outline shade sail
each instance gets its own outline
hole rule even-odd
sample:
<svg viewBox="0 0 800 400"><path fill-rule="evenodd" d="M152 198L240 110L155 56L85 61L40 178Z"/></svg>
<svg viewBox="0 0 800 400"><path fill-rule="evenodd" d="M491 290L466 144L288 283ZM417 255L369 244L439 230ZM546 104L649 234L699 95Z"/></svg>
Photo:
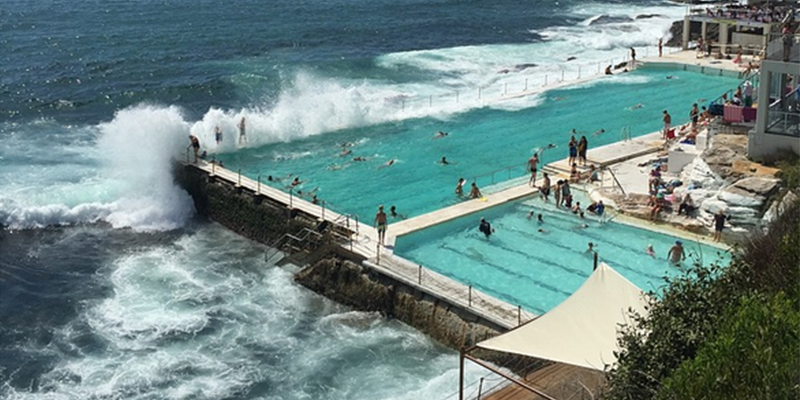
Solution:
<svg viewBox="0 0 800 400"><path fill-rule="evenodd" d="M641 290L606 264L602 262L578 290L563 302L542 316L509 332L479 343L477 347L554 361L597 370L603 370L605 365L614 363L616 359L613 353L617 348L617 335L620 324L628 324L630 320L628 310L632 309L644 315L648 296Z"/></svg>

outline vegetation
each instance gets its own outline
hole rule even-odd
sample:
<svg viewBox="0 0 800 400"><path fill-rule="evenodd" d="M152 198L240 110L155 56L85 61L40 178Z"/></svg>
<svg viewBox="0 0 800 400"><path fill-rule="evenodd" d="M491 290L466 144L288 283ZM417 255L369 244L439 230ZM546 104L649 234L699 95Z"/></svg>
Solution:
<svg viewBox="0 0 800 400"><path fill-rule="evenodd" d="M605 397L619 399L706 399L753 398L800 399L800 202L795 202L763 232L754 232L727 267L694 265L679 276L668 280L663 293L650 303L648 316L636 316L634 325L624 330L621 336L617 365L608 372L609 383Z"/></svg>

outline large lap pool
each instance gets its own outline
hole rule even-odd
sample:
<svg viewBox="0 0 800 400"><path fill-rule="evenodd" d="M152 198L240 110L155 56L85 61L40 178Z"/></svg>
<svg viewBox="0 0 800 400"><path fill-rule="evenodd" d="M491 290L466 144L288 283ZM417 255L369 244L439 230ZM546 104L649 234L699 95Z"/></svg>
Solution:
<svg viewBox="0 0 800 400"><path fill-rule="evenodd" d="M491 103L482 108L467 108L461 112L408 119L398 103L396 122L331 132L303 139L238 150L232 153L215 154L228 168L255 179L260 175L263 183L286 190L289 175L298 176L304 183L296 188L307 196L311 191L337 212L361 215L362 220L370 220L378 204L396 205L401 214L416 216L461 201L452 192L460 176L475 181L483 190L493 183L523 176L525 161L539 148L554 142L559 147L543 153L542 162L547 163L566 157L570 131L574 128L588 136L589 149L618 141L623 127L629 127L634 137L656 131L661 127L662 110L669 109L675 123L686 121L693 102L706 103L740 83L736 78L660 68L643 68L630 73L598 78L590 82L521 99ZM451 133L446 138L433 139L434 133L441 130ZM342 155L341 143L350 143L349 154ZM279 182L266 182L268 175L285 178ZM591 134L602 128L607 132L598 137ZM449 162L448 166L438 163L444 155ZM389 160L395 160L392 166L381 168ZM365 161L352 161L356 157L363 157Z"/></svg>
<svg viewBox="0 0 800 400"><path fill-rule="evenodd" d="M591 273L593 266L593 255L587 251L588 242L593 242L600 259L645 291L661 287L664 276L678 273L679 267L670 264L666 259L668 251L677 239L670 236L611 221L602 223L596 218L587 217L583 219L563 209L557 209L537 198L510 203L397 238L394 251L398 255L507 302L538 314L542 314L561 302L577 289ZM682 240L687 254L686 266L697 259L705 263L728 259L728 254L710 246ZM488 239L477 229L481 216L490 221L496 232ZM544 224L537 223L536 218L528 219L527 214L531 211L543 214ZM648 244L653 244L657 257L651 257L644 252Z"/></svg>

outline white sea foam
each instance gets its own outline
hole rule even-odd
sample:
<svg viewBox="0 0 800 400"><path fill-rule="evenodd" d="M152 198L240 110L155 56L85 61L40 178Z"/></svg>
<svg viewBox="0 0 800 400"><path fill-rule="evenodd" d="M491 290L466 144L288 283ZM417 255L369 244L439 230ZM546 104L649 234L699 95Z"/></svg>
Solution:
<svg viewBox="0 0 800 400"><path fill-rule="evenodd" d="M38 377L39 391L3 388L9 399L127 398L212 399L240 397L288 400L315 398L342 400L442 398L457 391L458 355L399 322L387 320L376 313L349 311L294 284L291 273L263 263L263 248L217 226L210 226L167 245L144 249L118 257L98 273L109 276L110 289L104 299L87 301L76 319L54 332L53 344L46 349L35 348L38 344L30 343L31 351L45 352L57 361L50 371ZM466 379L472 392L485 370L468 363ZM86 346L89 338L98 344Z"/></svg>
<svg viewBox="0 0 800 400"><path fill-rule="evenodd" d="M0 223L13 229L21 229L104 221L115 227L129 227L139 231L167 230L182 226L193 212L193 206L188 195L174 184L170 172L170 160L183 152L188 142L188 125L182 118L178 109L143 105L118 112L112 121L93 127L62 127L51 123L38 121L26 126L7 126L3 128L20 133L7 140L9 148L0 150L12 157L25 157L25 164L41 164L40 168L22 168L23 162L8 166L4 173L7 177L0 199ZM36 129L37 141L31 141L23 136ZM47 147L41 145L44 141L51 142Z"/></svg>
<svg viewBox="0 0 800 400"><path fill-rule="evenodd" d="M325 76L302 70L287 81L278 99L263 107L243 110L210 109L191 129L211 152L232 152L240 147L237 124L243 115L247 121L247 146L257 146L269 143L294 140L348 128L354 128L413 118L428 117L446 119L455 114L487 106L511 110L538 106L543 99L535 97L501 101L517 94L561 82L601 74L607 64L617 64L629 58L629 47L635 46L640 57L656 55L658 38L668 39L670 24L683 16L684 7L666 4L654 7L623 4L587 3L564 11L565 16L581 20L576 25L546 28L531 32L542 37L544 41L528 43L470 46L392 53L378 57L374 63L391 77L391 71L418 71L427 80L395 82L388 80L356 79ZM214 142L214 129L218 125L224 132L223 142L218 146ZM647 18L636 18L646 14Z"/></svg>

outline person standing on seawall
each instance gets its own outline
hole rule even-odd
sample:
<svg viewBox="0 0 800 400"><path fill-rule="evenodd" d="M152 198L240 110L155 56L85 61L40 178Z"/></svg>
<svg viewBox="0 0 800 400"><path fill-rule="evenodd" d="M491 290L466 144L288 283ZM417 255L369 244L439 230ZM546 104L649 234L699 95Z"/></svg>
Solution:
<svg viewBox="0 0 800 400"><path fill-rule="evenodd" d="M198 139L195 135L191 134L189 136L190 141L190 145L193 149L194 155L194 163L197 163L198 159L198 153L200 148L200 144Z"/></svg>
<svg viewBox="0 0 800 400"><path fill-rule="evenodd" d="M221 128L217 125L215 128L214 132L215 134L215 139L217 146L219 146L223 139L223 134Z"/></svg>
<svg viewBox="0 0 800 400"><path fill-rule="evenodd" d="M246 124L245 117L242 117L238 125L239 133L239 144L247 143L246 134Z"/></svg>
<svg viewBox="0 0 800 400"><path fill-rule="evenodd" d="M536 177L538 162L539 162L538 153L535 153L528 161L528 166L531 173L531 175L529 181L529 185L530 187L534 187L536 182Z"/></svg>
<svg viewBox="0 0 800 400"><path fill-rule="evenodd" d="M631 69L635 67L636 57L636 52L634 48L632 47L630 47L631 65L630 64Z"/></svg>
<svg viewBox="0 0 800 400"><path fill-rule="evenodd" d="M383 205L379 205L378 210L376 214L374 222L374 226L377 228L379 245L383 245L384 243L385 234L387 226L387 217L383 209Z"/></svg>
<svg viewBox="0 0 800 400"><path fill-rule="evenodd" d="M662 57L663 51L663 38L659 38L658 43L658 56L661 57Z"/></svg>

